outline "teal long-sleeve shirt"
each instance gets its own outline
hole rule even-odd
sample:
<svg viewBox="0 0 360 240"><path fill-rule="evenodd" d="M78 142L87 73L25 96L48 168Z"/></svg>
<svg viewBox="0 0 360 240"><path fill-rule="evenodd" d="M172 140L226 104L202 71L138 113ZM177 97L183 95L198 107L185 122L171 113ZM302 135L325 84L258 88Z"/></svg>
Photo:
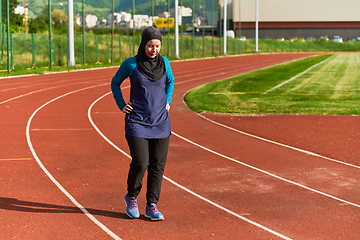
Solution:
<svg viewBox="0 0 360 240"><path fill-rule="evenodd" d="M117 105L121 111L126 106L121 89L121 87L120 87L122 83L126 78L130 77L133 71L136 67L136 61L135 57L130 57L125 60L121 65L114 76L113 77L111 83L111 89L115 100ZM172 98L172 96L174 88L174 83L175 79L173 75L169 60L165 57L163 55L163 57L165 64L166 74L165 91L167 99L167 101L170 105Z"/></svg>

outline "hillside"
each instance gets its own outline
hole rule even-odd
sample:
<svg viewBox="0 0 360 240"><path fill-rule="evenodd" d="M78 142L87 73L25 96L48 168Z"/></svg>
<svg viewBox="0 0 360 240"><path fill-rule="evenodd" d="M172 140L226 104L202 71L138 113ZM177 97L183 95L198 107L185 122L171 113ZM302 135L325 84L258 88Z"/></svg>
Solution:
<svg viewBox="0 0 360 240"><path fill-rule="evenodd" d="M97 16L99 18L106 18L111 11L112 1L108 0L85 0L85 13L90 13ZM48 4L48 0L27 0L26 3L29 9L29 18L32 19L36 18L39 14L43 12ZM152 15L151 0L135 0L136 10L136 14L141 14ZM115 0L115 12L123 11L132 13L132 0ZM167 0L156 0L155 15L167 11ZM55 2L51 1L53 9L54 8L63 10L67 12L67 0L60 0ZM82 0L73 0L74 4L74 15L82 13ZM192 0L183 0L183 6L192 8ZM170 4L170 8L174 8L174 1L172 0ZM199 3L196 2L195 9L199 9Z"/></svg>

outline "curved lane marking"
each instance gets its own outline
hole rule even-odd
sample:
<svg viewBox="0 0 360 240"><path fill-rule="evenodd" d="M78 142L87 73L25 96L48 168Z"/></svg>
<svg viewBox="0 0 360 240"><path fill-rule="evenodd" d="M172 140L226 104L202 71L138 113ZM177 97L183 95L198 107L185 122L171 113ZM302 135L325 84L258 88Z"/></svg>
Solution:
<svg viewBox="0 0 360 240"><path fill-rule="evenodd" d="M331 195L312 188L306 186L293 181L287 179L276 175L266 171L250 165L232 158L212 150L205 147L192 141L173 132L172 133L172 134L200 148L216 155L247 167L265 174L275 178L291 184L305 189L319 194L330 198L347 204L350 205L360 208L360 205L355 203L350 202L337 197Z"/></svg>
<svg viewBox="0 0 360 240"><path fill-rule="evenodd" d="M199 116L208 121L220 126L239 133L247 136L261 140L267 142L280 146L294 150L300 152L316 157L317 157L347 166L356 168L360 169L360 166L355 165L351 164L338 160L331 158L312 152L294 147L284 144L274 141L264 138L251 134L244 132L234 128L228 126L217 122L206 117L198 113L195 113Z"/></svg>
<svg viewBox="0 0 360 240"><path fill-rule="evenodd" d="M291 239L262 225L246 218L210 200L200 195L181 185L169 178L165 176L164 175L164 179L165 179L174 185L182 189L192 195L218 208L246 222L262 229L266 231L283 239L290 240L292 240ZM112 93L110 92L109 92L99 98L92 103L88 110L88 118L90 122L94 128L105 141L106 141L117 150L127 157L131 159L131 156L117 146L104 135L96 125L93 121L91 115L91 111L94 105L99 101L110 94ZM171 133L180 136L173 132Z"/></svg>
<svg viewBox="0 0 360 240"><path fill-rule="evenodd" d="M33 91L31 92L20 95L17 96L3 101L1 103L0 101L0 105L11 101L14 100L27 96L37 93L38 93L49 90L62 87L68 86L72 86L75 84L65 84L67 85L56 86L42 89ZM96 86L104 86L109 84L107 83L98 85ZM80 84L84 84L82 83L77 83ZM83 82L86 83L88 82Z"/></svg>
<svg viewBox="0 0 360 240"><path fill-rule="evenodd" d="M77 207L92 221L97 225L104 231L113 238L117 240L121 240L121 238L119 237L93 216L93 215L89 213L87 209L82 206L52 175L46 168L42 163L38 156L37 155L35 150L32 144L30 136L30 127L32 120L37 113L43 108L51 103L55 101L71 94L97 87L104 85L105 84L100 84L102 85L97 85L84 88L72 91L62 95L47 102L34 111L27 123L26 130L26 136L27 142L32 154L36 160L36 161L41 168L44 172L57 187L68 197L73 204Z"/></svg>

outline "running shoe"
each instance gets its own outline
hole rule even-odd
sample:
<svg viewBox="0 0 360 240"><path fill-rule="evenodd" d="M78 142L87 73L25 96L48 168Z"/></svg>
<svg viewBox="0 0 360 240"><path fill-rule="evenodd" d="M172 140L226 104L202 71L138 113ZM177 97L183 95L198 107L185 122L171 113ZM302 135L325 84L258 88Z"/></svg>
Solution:
<svg viewBox="0 0 360 240"><path fill-rule="evenodd" d="M124 200L125 198L126 208L126 214L131 218L139 218L139 212L137 202L137 198L133 197L129 197L126 193Z"/></svg>
<svg viewBox="0 0 360 240"><path fill-rule="evenodd" d="M158 211L157 206L156 204L152 203L151 205L147 206L146 205L145 217L147 217L151 219L152 220L164 220L164 216Z"/></svg>

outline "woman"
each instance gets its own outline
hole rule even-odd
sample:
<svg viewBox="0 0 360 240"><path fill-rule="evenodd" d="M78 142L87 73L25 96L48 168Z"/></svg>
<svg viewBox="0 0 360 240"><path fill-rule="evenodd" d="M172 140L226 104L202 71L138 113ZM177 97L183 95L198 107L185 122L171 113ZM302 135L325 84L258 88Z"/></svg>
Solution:
<svg viewBox="0 0 360 240"><path fill-rule="evenodd" d="M148 27L142 31L141 43L136 56L126 59L121 65L112 79L111 88L116 102L119 108L125 115L125 135L130 151L132 159L128 175L127 184L127 194L125 195L126 211L127 215L131 218L139 218L139 213L137 202L137 196L139 195L142 185L142 180L146 170L148 170L147 187L146 197L147 203L144 215L152 220L163 220L164 216L157 210L157 204L160 195L162 179L166 161L171 130L170 125L170 119L168 113L170 106L174 85L174 77L170 65L169 60L159 54L162 38L160 31L154 27ZM129 102L125 103L120 86L127 77L130 77L131 88Z"/></svg>

